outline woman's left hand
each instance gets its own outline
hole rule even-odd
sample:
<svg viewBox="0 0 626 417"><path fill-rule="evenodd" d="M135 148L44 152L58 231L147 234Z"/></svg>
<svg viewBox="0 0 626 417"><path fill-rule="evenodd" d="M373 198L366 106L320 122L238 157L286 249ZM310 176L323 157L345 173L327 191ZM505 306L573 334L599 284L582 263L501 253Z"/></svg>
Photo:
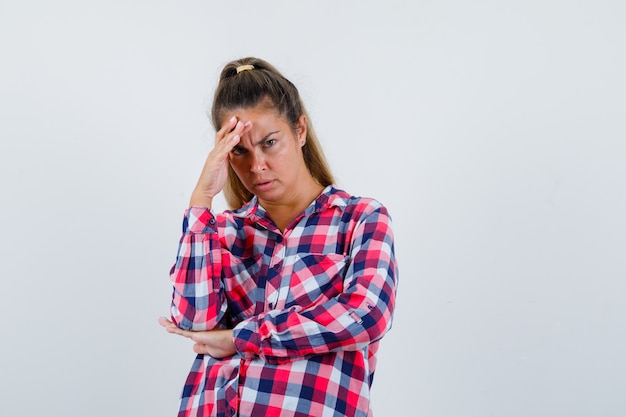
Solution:
<svg viewBox="0 0 626 417"><path fill-rule="evenodd" d="M190 331L179 329L173 322L161 316L158 321L160 325L164 327L168 333L177 334L190 339L195 342L193 349L197 354L207 354L215 358L219 359L234 355L236 351L233 339L233 331L229 329L225 330L197 331Z"/></svg>

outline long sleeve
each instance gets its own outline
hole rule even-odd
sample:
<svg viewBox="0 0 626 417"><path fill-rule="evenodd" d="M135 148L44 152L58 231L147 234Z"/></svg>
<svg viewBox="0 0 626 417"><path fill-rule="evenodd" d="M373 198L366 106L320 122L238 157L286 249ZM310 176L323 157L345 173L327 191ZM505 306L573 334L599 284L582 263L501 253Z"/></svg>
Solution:
<svg viewBox="0 0 626 417"><path fill-rule="evenodd" d="M245 320L237 325L234 330L235 345L240 354L247 358L260 357L270 363L281 363L339 350L350 351L359 350L381 338L391 326L398 275L393 244L393 236L390 219L386 209L379 204L369 204L367 212L361 215L352 232L348 263L343 280L343 289L339 294L323 303L306 307L292 306L284 310L271 310Z"/></svg>
<svg viewBox="0 0 626 417"><path fill-rule="evenodd" d="M183 234L180 240L176 262L170 272L170 278L173 284L173 291L171 309L171 318L180 328L188 330L210 330L224 327L223 322L226 317L227 309L227 304L221 279L221 251L213 214L207 208L197 207L192 207L186 210L183 222Z"/></svg>
<svg viewBox="0 0 626 417"><path fill-rule="evenodd" d="M238 354L220 360L201 354L195 359L182 393L181 414L215 416L225 413L244 416L280 414L283 409L303 416L340 415L350 417L371 416L370 391L374 378L380 340L391 327L398 276L391 225L387 210L374 199L352 196L329 185L285 230L279 230L256 198L237 210L228 210L215 216L209 210L193 207L186 212L176 265L170 270L173 284L172 317L181 328L196 330L231 328Z"/></svg>

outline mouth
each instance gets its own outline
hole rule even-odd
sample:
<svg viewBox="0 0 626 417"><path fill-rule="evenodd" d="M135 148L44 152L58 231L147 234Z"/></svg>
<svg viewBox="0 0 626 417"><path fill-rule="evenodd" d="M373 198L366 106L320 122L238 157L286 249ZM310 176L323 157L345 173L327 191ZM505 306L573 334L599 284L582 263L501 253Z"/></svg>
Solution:
<svg viewBox="0 0 626 417"><path fill-rule="evenodd" d="M253 183L253 187L257 190L261 191L265 191L271 188L274 182L273 180L261 180L263 181L258 181Z"/></svg>

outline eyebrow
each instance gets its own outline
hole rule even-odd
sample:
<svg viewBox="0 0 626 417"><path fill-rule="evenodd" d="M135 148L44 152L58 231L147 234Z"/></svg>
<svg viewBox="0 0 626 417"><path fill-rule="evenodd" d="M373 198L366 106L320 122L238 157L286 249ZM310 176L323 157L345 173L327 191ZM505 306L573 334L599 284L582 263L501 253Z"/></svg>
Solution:
<svg viewBox="0 0 626 417"><path fill-rule="evenodd" d="M253 146L257 146L261 144L266 141L269 137L277 133L280 133L280 130L276 131L274 131L269 133L259 140L253 144ZM243 146L238 144L234 146L233 149L245 149L247 148Z"/></svg>
<svg viewBox="0 0 626 417"><path fill-rule="evenodd" d="M280 130L278 131L274 131L269 133L255 143L254 146L259 145L266 141L269 137L275 134L280 132Z"/></svg>

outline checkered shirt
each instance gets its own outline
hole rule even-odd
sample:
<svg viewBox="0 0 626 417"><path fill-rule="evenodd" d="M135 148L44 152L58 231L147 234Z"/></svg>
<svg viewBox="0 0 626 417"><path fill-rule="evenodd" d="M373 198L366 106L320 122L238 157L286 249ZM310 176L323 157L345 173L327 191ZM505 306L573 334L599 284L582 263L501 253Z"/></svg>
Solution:
<svg viewBox="0 0 626 417"><path fill-rule="evenodd" d="M390 218L385 207L373 199L352 196L329 185L318 198L281 233L255 198L238 210L215 215L207 208L193 207L186 209L177 259L170 273L173 286L172 319L180 328L190 330L233 329L237 354L221 360L203 354L196 357L183 390L179 416L201 416L362 417L371 416L370 393L380 339L391 327L398 276Z"/></svg>

